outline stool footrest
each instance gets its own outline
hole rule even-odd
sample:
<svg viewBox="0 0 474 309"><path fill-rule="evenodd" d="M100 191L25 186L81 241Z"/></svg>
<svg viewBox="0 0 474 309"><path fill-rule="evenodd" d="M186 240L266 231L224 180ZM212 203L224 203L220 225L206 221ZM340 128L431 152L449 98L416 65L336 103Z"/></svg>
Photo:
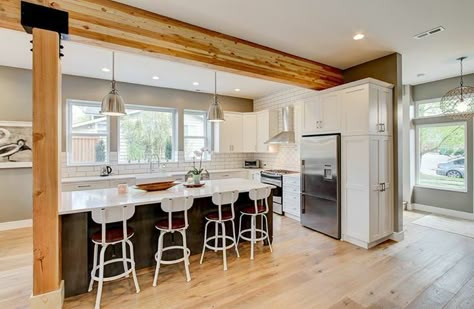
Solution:
<svg viewBox="0 0 474 309"><path fill-rule="evenodd" d="M182 262L185 260L184 256L181 258L174 260L166 260L160 259L162 260L158 261L158 253L156 253L155 256L155 260L161 264L169 265L171 264L175 264L181 262ZM162 249L162 253L166 251L173 250L182 250L185 248L182 246L170 246ZM186 249L187 254L188 258L190 255L190 251L187 247Z"/></svg>
<svg viewBox="0 0 474 309"><path fill-rule="evenodd" d="M128 276L135 268L135 263L132 259L128 258L125 259L121 258L117 258L115 259L109 260L104 262L104 267L110 264L117 263L123 263L124 259L126 262L131 264L131 267L127 271L117 275L108 277L104 277L103 280L104 282L119 279ZM92 279L95 281L100 281L99 277L95 275L98 270L100 269L100 265L98 265L92 270L94 274L93 276L92 274Z"/></svg>
<svg viewBox="0 0 474 309"><path fill-rule="evenodd" d="M253 240L257 241L261 241L266 240L268 236L266 231L261 229L255 229L255 232L256 236L259 232L262 236L261 237L257 237ZM250 241L252 240L251 237L247 237L242 234L247 233L251 233L252 230L250 229L245 229L240 232L240 238L244 239L245 240Z"/></svg>
<svg viewBox="0 0 474 309"><path fill-rule="evenodd" d="M205 241L205 247L214 250L219 250L221 251L229 249L235 246L235 243L233 237L229 236L226 235L225 238L226 240L230 240L231 241L230 245L225 246L225 248L222 246L218 246L216 247L212 245L208 244L208 242L212 241L218 240L222 240L222 235L218 236L214 236L208 237Z"/></svg>

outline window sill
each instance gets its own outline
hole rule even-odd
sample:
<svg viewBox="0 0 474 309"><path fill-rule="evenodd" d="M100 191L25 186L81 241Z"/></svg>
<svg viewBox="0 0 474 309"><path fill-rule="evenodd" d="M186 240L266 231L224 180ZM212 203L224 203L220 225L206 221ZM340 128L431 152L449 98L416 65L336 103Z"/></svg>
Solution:
<svg viewBox="0 0 474 309"><path fill-rule="evenodd" d="M109 162L103 162L99 163L66 163L66 167L94 167L98 166L111 165L111 163Z"/></svg>
<svg viewBox="0 0 474 309"><path fill-rule="evenodd" d="M468 193L468 191L465 187L465 189L459 189L440 187L432 186L416 184L414 187L418 188L427 189L437 190L444 191L462 193Z"/></svg>
<svg viewBox="0 0 474 309"><path fill-rule="evenodd" d="M139 165L148 165L151 163L149 162L118 162L117 165L122 166ZM159 163L160 165L175 164L179 162L177 161L160 161ZM158 165L158 162L155 162L154 160L153 165Z"/></svg>

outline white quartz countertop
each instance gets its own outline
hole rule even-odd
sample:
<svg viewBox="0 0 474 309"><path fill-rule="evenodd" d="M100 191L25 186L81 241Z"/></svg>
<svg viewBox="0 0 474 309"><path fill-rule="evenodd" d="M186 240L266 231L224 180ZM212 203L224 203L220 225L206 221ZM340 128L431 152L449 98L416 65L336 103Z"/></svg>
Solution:
<svg viewBox="0 0 474 309"><path fill-rule="evenodd" d="M101 189L80 191L62 192L59 214L62 215L77 213L90 212L90 210L117 206L134 205L138 206L149 204L160 203L163 198L179 197L184 196L194 196L194 198L200 198L209 197L215 192L237 190L241 193L248 192L253 189L268 187L274 188L273 186L248 179L232 178L230 179L213 180L205 181L205 186L198 188L187 188L180 184L167 190L148 192L130 187L128 193L123 194L119 194L117 188Z"/></svg>
<svg viewBox="0 0 474 309"><path fill-rule="evenodd" d="M182 171L172 171L168 172L163 172L158 173L128 174L124 174L105 176L106 177L100 176L70 177L62 179L62 183L70 183L85 182L102 181L112 180L129 179L143 178L154 177L164 177L162 178L184 175L188 172ZM209 173L216 173L237 172L260 171L264 169L252 169L238 168L236 169L226 169L212 170L208 170Z"/></svg>

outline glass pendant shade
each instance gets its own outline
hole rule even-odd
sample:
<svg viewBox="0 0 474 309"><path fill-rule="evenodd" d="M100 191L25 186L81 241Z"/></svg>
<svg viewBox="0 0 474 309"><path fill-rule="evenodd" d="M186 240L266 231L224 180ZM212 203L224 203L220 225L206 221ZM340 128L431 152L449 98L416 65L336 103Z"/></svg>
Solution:
<svg viewBox="0 0 474 309"><path fill-rule="evenodd" d="M214 96L214 100L213 102L208 109L207 120L211 122L220 122L224 121L224 113L217 99L217 96Z"/></svg>
<svg viewBox="0 0 474 309"><path fill-rule="evenodd" d="M462 120L466 120L474 117L474 87L465 86L463 82L463 66L462 68L463 61L466 57L456 59L460 61L461 69L460 82L460 86L453 89L447 92L442 98L440 103L440 107L443 113L453 119Z"/></svg>
<svg viewBox="0 0 474 309"><path fill-rule="evenodd" d="M225 121L224 117L224 113L220 104L219 103L217 95L217 80L216 71L215 73L215 88L213 100L208 110L207 116L207 120L211 122L220 122Z"/></svg>
<svg viewBox="0 0 474 309"><path fill-rule="evenodd" d="M115 60L114 53L113 51L112 72L112 90L102 99L101 110L101 114L111 116L121 116L126 115L125 108L125 104L123 98L119 94L116 88L116 83L114 74Z"/></svg>

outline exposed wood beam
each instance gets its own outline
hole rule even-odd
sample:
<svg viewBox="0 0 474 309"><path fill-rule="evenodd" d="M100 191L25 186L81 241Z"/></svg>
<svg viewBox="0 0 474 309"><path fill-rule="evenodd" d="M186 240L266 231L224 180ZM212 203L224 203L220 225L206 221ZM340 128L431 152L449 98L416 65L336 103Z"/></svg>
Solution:
<svg viewBox="0 0 474 309"><path fill-rule="evenodd" d="M60 200L60 161L61 81L61 72L59 56L59 33L34 28L33 33L33 249L34 253L33 270L33 295L38 295L58 290L61 278L60 255L61 250L60 233L60 222L58 212Z"/></svg>
<svg viewBox="0 0 474 309"><path fill-rule="evenodd" d="M69 20L71 40L122 50L143 53L170 60L194 64L224 71L236 73L258 78L290 84L302 87L320 90L332 87L343 83L343 78L340 70L323 64L292 55L240 39L136 8L108 0L34 0L30 2L49 6L69 12ZM0 26L11 29L21 30L20 21L20 0L1 0L0 5Z"/></svg>

